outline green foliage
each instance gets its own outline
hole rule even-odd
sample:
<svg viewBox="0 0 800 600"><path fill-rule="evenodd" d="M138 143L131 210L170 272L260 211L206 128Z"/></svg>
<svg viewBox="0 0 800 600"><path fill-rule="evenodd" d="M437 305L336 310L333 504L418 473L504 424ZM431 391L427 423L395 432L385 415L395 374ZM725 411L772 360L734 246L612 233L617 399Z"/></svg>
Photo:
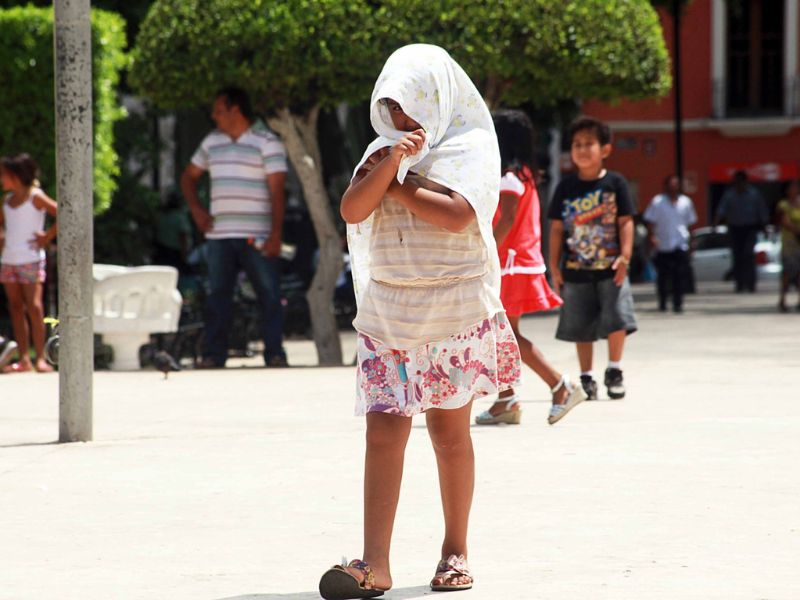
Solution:
<svg viewBox="0 0 800 600"><path fill-rule="evenodd" d="M384 0L381 4L386 20L394 24L399 42L424 41L444 46L475 80L490 102L517 105L529 102L538 106L549 106L561 100L575 98L609 100L624 97L632 99L664 95L670 88L669 61L657 14L647 0L500 0L490 3L479 0ZM431 22L437 25L417 31L408 23Z"/></svg>
<svg viewBox="0 0 800 600"><path fill-rule="evenodd" d="M141 181L155 168L159 149L156 141L145 133L152 127L153 113L133 114L115 124L114 139L117 150L126 160L118 179L119 185L109 209L94 219L94 262L135 266L150 263L160 202L160 194L145 185Z"/></svg>
<svg viewBox="0 0 800 600"><path fill-rule="evenodd" d="M296 0L292 2L269 0L156 0L142 25L133 54L133 63L130 79L133 87L165 107L207 104L216 90L223 85L233 83L247 87L263 111L289 106L299 113L317 103L328 105L361 98L369 89L383 55L374 27L369 26L372 10L366 0Z"/></svg>
<svg viewBox="0 0 800 600"><path fill-rule="evenodd" d="M55 126L54 103L53 16L52 9L28 6L0 10L0 132L0 155L29 152L42 167L42 182L47 192L55 197ZM94 201L96 213L106 209L116 188L115 178L119 172L119 160L113 146L113 124L125 114L117 99L117 89L121 70L126 66L124 20L112 13L94 10L92 14L92 30L94 118Z"/></svg>
<svg viewBox="0 0 800 600"><path fill-rule="evenodd" d="M299 113L313 104L332 105L366 98L387 54L404 43L433 42L448 49L493 101L518 104L528 101L547 106L563 98L639 98L664 94L670 87L669 62L657 15L648 0L429 0L293 0L156 0L142 25L133 54L132 85L164 107L208 103L216 88L229 83L243 85L257 98L262 111L287 106Z"/></svg>

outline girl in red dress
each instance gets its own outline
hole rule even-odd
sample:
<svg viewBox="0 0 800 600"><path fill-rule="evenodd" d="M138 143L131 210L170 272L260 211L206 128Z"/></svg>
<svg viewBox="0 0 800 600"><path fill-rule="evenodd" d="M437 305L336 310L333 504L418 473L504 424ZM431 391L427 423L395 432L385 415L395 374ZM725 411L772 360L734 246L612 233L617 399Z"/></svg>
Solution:
<svg viewBox="0 0 800 600"><path fill-rule="evenodd" d="M535 345L521 334L518 323L522 314L545 311L561 306L562 300L550 287L545 276L546 268L541 251L541 227L539 198L533 175L533 126L527 115L520 110L498 110L493 116L500 147L502 174L499 205L493 221L494 236L497 243L501 268L501 299L518 342L523 362L536 372L549 387L552 395L552 405L548 420L551 425L564 417L573 407L587 398L581 386L574 384L550 365ZM520 424L521 410L513 389L501 393L491 408L476 417L476 424Z"/></svg>

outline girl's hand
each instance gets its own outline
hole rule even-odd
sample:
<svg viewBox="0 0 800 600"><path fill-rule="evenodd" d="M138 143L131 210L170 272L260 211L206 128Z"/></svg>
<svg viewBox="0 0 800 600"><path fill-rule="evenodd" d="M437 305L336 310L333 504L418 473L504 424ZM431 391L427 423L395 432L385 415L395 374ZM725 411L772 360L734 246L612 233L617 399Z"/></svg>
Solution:
<svg viewBox="0 0 800 600"><path fill-rule="evenodd" d="M398 166L403 157L408 156L413 156L422 150L425 142L425 132L421 128L417 130L407 133L390 149L389 154L391 160Z"/></svg>
<svg viewBox="0 0 800 600"><path fill-rule="evenodd" d="M32 248L37 248L41 249L46 247L49 243L50 239L47 233L42 231L34 232L34 238L28 241Z"/></svg>

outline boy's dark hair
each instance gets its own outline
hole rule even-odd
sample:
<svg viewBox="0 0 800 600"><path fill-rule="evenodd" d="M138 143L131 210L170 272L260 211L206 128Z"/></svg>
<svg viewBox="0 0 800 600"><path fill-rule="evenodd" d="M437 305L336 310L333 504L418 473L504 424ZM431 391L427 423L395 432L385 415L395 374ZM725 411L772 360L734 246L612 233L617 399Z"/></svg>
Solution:
<svg viewBox="0 0 800 600"><path fill-rule="evenodd" d="M5 170L9 172L19 179L21 183L27 187L33 186L35 182L39 179L39 168L37 164L29 154L22 153L15 156L8 156L0 158L0 169Z"/></svg>
<svg viewBox="0 0 800 600"><path fill-rule="evenodd" d="M216 93L215 98L223 98L227 107L230 108L234 106L238 107L243 116L249 120L253 120L253 114L252 105L248 94L241 88L233 86L229 86L221 89Z"/></svg>
<svg viewBox="0 0 800 600"><path fill-rule="evenodd" d="M733 181L736 182L741 182L743 183L748 181L748 176L745 170L736 170L733 176Z"/></svg>
<svg viewBox="0 0 800 600"><path fill-rule="evenodd" d="M526 113L520 110L510 109L500 109L493 112L494 124L499 144L502 173L512 171L523 179L521 175L525 167L534 172L534 130L532 122Z"/></svg>
<svg viewBox="0 0 800 600"><path fill-rule="evenodd" d="M606 145L611 143L611 131L608 125L599 120L592 117L582 116L574 120L570 125L568 131L569 142L572 144L575 134L581 131L589 131L595 134L601 145Z"/></svg>

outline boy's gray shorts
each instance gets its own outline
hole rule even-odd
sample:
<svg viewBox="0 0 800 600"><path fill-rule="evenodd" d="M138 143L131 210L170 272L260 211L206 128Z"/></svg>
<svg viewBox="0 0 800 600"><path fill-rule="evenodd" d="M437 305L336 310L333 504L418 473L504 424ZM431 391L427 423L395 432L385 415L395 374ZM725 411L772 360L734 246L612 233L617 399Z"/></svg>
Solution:
<svg viewBox="0 0 800 600"><path fill-rule="evenodd" d="M556 336L560 340L574 342L590 342L607 338L610 333L624 329L628 335L635 332L637 328L634 312L633 299L628 279L621 286L617 286L611 277L597 281L583 283L565 282L561 290L561 296L564 302L561 308Z"/></svg>

